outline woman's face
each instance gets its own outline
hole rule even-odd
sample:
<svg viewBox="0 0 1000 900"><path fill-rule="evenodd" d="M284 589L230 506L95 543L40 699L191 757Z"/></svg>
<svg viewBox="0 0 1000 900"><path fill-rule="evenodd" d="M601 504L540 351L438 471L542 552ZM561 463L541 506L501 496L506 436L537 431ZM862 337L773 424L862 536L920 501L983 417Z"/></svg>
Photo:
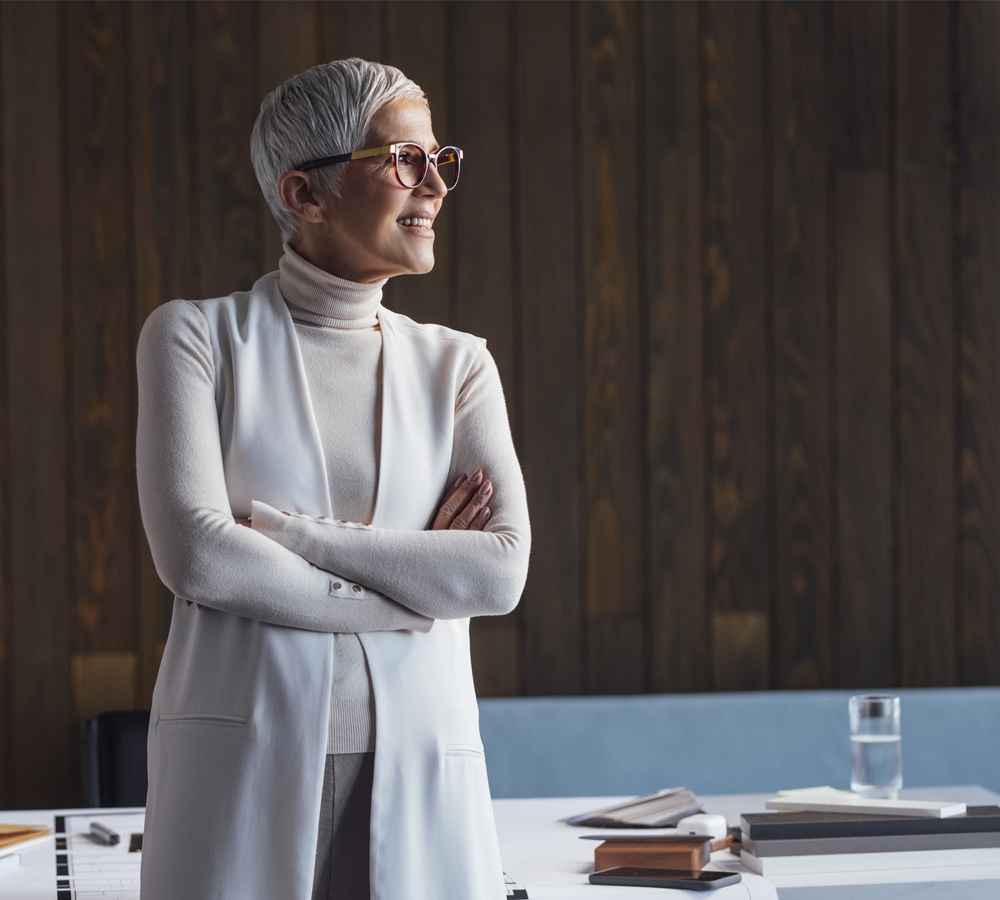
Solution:
<svg viewBox="0 0 1000 900"><path fill-rule="evenodd" d="M312 263L345 279L368 283L401 274L428 273L434 266L434 237L433 224L447 190L435 167L430 164L423 184L413 189L402 187L395 177L391 155L385 155L347 162L340 198L316 195L322 210L321 221L300 229L301 246L295 248ZM374 116L365 148L401 142L418 143L430 153L438 149L428 108L420 101L400 101L382 107ZM431 221L430 226L402 225L400 219L424 218Z"/></svg>

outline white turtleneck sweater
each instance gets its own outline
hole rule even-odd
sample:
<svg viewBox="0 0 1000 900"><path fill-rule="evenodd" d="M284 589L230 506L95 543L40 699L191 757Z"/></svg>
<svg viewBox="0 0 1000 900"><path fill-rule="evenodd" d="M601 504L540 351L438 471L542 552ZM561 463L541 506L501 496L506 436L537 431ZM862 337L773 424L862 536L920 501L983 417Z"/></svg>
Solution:
<svg viewBox="0 0 1000 900"><path fill-rule="evenodd" d="M486 348L478 354L457 401L451 479L480 466L496 488L490 505L493 515L484 531L409 532L357 526L371 521L378 477L381 395L381 338L377 316L384 281L369 286L346 281L314 267L287 245L279 266L279 286L294 320L326 462L334 515L348 524L300 515L290 516L254 502L252 530L237 525L232 518L221 467L212 347L207 320L195 303L173 300L154 311L143 328L138 347L139 405L137 457L141 511L158 573L174 594L201 604L272 623L333 633L334 675L328 748L331 754L374 750L373 696L358 632L403 629L428 630L434 619L508 613L516 603L525 577L530 538L523 481L513 448L499 376Z"/></svg>

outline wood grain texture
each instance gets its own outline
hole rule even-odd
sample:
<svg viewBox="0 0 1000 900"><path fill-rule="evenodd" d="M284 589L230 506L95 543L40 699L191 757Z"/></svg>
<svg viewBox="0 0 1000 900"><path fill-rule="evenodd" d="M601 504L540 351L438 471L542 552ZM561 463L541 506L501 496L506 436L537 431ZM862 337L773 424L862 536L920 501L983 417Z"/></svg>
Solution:
<svg viewBox="0 0 1000 900"><path fill-rule="evenodd" d="M132 710L136 705L134 686L137 676L137 661L135 652L99 652L73 653L71 660L71 687L77 721L81 722L103 712Z"/></svg>
<svg viewBox="0 0 1000 900"><path fill-rule="evenodd" d="M211 85L211 89L196 90L194 114L195 204L198 289L201 297L215 297L250 288L260 273L258 252L260 216L258 204L259 190L249 157L249 138L261 98L257 97L252 48L254 36L254 4L243 1L205 0L188 6L195 35L193 77L198 85Z"/></svg>
<svg viewBox="0 0 1000 900"><path fill-rule="evenodd" d="M532 3L514 5L515 52L513 96L515 149L512 155L517 215L517 258L515 294L519 317L521 434L518 448L525 476L532 526L532 558L520 609L525 631L523 649L524 691L529 694L577 694L584 685L582 636L583 590L581 576L583 525L580 491L579 378L581 357L577 337L581 326L579 266L571 223L577 220L575 120L574 116L573 9L570 4ZM558 165L541 164L546 147L560 147Z"/></svg>
<svg viewBox="0 0 1000 900"><path fill-rule="evenodd" d="M640 360L636 198L638 183L636 156L636 7L621 2L594 2L577 7L580 63L580 149L581 155L580 246L583 268L584 352L583 436L585 452L585 492L587 507L587 600L590 691L602 693L643 690L645 656L638 645L616 659L611 651L624 647L619 637L641 621L643 589L641 539L643 466L642 459L642 394Z"/></svg>
<svg viewBox="0 0 1000 900"><path fill-rule="evenodd" d="M770 26L772 114L768 124L773 159L774 271L774 311L773 326L775 413L774 451L775 563L774 682L780 688L818 688L832 683L834 640L834 609L832 598L829 316L827 238L827 144L825 128L828 106L824 70L825 17L822 5L805 2L771 6Z"/></svg>
<svg viewBox="0 0 1000 900"><path fill-rule="evenodd" d="M0 808L9 808L12 803L14 786L13 769L10 759L13 739L10 726L13 699L8 648L10 637L10 623L12 592L11 563L11 535L10 400L8 365L0 364ZM10 126L4 122L5 68L0 61L0 284L3 288L0 292L0 353L4 360L9 360L11 335L7 314L6 237L8 215L5 199L4 183L7 172L5 165L5 136ZM0 53L4 52L5 16L0 6Z"/></svg>
<svg viewBox="0 0 1000 900"><path fill-rule="evenodd" d="M840 651L841 686L873 688L891 683L893 654L892 516L891 311L890 247L887 173L846 171L836 177L836 272L838 519L840 632L842 636Z"/></svg>
<svg viewBox="0 0 1000 900"><path fill-rule="evenodd" d="M289 78L306 70L321 61L319 46L318 5L310 0L262 0L258 5L259 29L259 83L257 91L259 102L280 84ZM262 229L260 273L276 270L283 251L280 230L261 193L258 189L258 212Z"/></svg>
<svg viewBox="0 0 1000 900"><path fill-rule="evenodd" d="M834 162L840 168L866 169L887 167L889 158L889 4L884 0L869 0L863 3L831 3L833 32L832 43L835 101Z"/></svg>
<svg viewBox="0 0 1000 900"><path fill-rule="evenodd" d="M520 654L520 636L515 618L510 616L495 618L481 618L474 620L470 635L472 666L477 696L514 696L522 694Z"/></svg>
<svg viewBox="0 0 1000 900"><path fill-rule="evenodd" d="M191 232L192 203L191 142L189 91L190 58L184 5L171 2L152 2L131 5L129 23L131 154L132 178L131 193L136 286L132 306L132 334L137 336L146 318L160 303L190 295L194 292ZM138 592L136 603L138 618L138 685L140 704L150 705L162 647L168 633L173 597L157 576L144 531L140 527L137 544Z"/></svg>
<svg viewBox="0 0 1000 900"><path fill-rule="evenodd" d="M455 9L442 0L414 3L403 0L392 0L383 5L386 18L386 37L381 61L398 67L425 91L430 105L435 136L442 145L460 145L461 141L452 137L450 99L454 76L452 66L451 19ZM386 286L384 300L387 306L420 322L452 325L452 293L454 282L452 263L454 234L453 211L446 197L441 212L434 222L435 267L430 274L393 278Z"/></svg>
<svg viewBox="0 0 1000 900"><path fill-rule="evenodd" d="M504 384L513 419L517 420L515 381L512 228L511 179L510 40L510 9L505 3L485 2L456 5L452 11L455 55L450 89L452 116L460 124L460 138L454 137L465 153L461 183L447 203L454 224L453 251L456 263L452 315L454 327L486 338ZM488 98L484 95L483 84L491 84Z"/></svg>
<svg viewBox="0 0 1000 900"><path fill-rule="evenodd" d="M136 527L133 483L132 402L131 303L125 137L125 72L123 6L83 2L65 6L67 32L75 36L67 46L66 74L70 228L68 252L71 320L72 445L75 585L73 644L78 650L120 650L132 646L134 624L132 538Z"/></svg>
<svg viewBox="0 0 1000 900"><path fill-rule="evenodd" d="M644 116L642 123L645 139L643 234L646 268L647 300L645 341L648 355L646 452L650 463L647 525L649 618L652 631L651 688L657 691L693 691L706 689L710 677L705 572L706 533L704 364L701 250L701 158L698 5L662 3L642 6Z"/></svg>
<svg viewBox="0 0 1000 900"><path fill-rule="evenodd" d="M959 259L961 383L960 406L960 506L959 547L962 626L960 652L962 684L1000 684L1000 657L996 649L1000 640L1000 466L1000 305L997 300L1000 283L1000 62L995 51L1000 36L1000 7L990 4L964 3L959 7L960 200Z"/></svg>
<svg viewBox="0 0 1000 900"><path fill-rule="evenodd" d="M63 177L60 62L60 7L55 4L9 4L4 6L0 79L2 83L5 294L7 313L3 362L9 397L9 495L3 507L9 528L10 551L8 636L10 744L6 758L12 781L6 804L13 808L62 806L78 795L78 763L68 687L69 673L71 572L70 561L70 429L66 418L68 382L65 336L66 316L63 271L66 201L62 191Z"/></svg>
<svg viewBox="0 0 1000 900"><path fill-rule="evenodd" d="M318 3L320 51L322 61L353 57L371 60L381 60L383 56L383 28L385 16L384 4L371 3L366 0L342 0L336 3Z"/></svg>
<svg viewBox="0 0 1000 900"><path fill-rule="evenodd" d="M892 508L892 272L889 203L889 9L884 2L836 5L832 6L832 62L834 74L834 133L836 282L835 315L837 391L837 524L840 655L841 686L868 687L891 683L894 658Z"/></svg>
<svg viewBox="0 0 1000 900"><path fill-rule="evenodd" d="M761 26L759 4L723 2L704 6L704 37L706 144L704 151L707 191L704 230L705 287L708 304L708 401L710 410L709 481L711 498L710 591L715 611L766 610L770 607L767 447L768 300L766 290L764 227ZM756 671L725 674L727 667L736 665L735 657L714 660L714 671L726 682L768 687L770 676L767 664ZM765 653L753 657L767 663Z"/></svg>
<svg viewBox="0 0 1000 900"><path fill-rule="evenodd" d="M917 4L901 3L896 6L897 26L895 39L896 74L897 168L904 173L916 168L943 171L955 165L957 148L955 141L958 118L954 105L950 77L953 67L955 49L952 45L951 4L942 0L928 0Z"/></svg>
<svg viewBox="0 0 1000 900"><path fill-rule="evenodd" d="M43 807L78 803L77 715L105 704L149 703L171 611L137 520L133 465L135 337L147 314L165 299L215 295L251 285L278 247L247 156L250 130L265 90L312 61L354 55L398 64L430 93L437 138L470 149L464 177L438 223L438 265L430 276L390 280L385 298L405 313L485 334L502 372L529 494L534 548L524 599L514 616L473 623L474 671L482 694L572 694L605 691L1000 684L1000 56L1000 6L987 3L365 3L156 3L0 3L0 807Z"/></svg>
<svg viewBox="0 0 1000 900"><path fill-rule="evenodd" d="M719 691L739 691L758 690L760 686L760 672L767 672L770 655L770 617L766 611L735 610L731 611L716 611L713 615L712 631L713 687Z"/></svg>
<svg viewBox="0 0 1000 900"><path fill-rule="evenodd" d="M954 685L956 678L955 540L957 499L955 488L956 464L953 275L953 120L949 85L938 73L952 71L948 4L927 3L898 6L897 61L898 146L896 264L899 280L898 382L899 392L897 507L899 618L898 678L906 685Z"/></svg>

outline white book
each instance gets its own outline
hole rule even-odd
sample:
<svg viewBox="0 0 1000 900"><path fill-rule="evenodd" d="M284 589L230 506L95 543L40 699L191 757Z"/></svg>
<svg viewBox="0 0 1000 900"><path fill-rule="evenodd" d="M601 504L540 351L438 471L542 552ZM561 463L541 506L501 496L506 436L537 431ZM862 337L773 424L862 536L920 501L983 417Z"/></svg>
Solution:
<svg viewBox="0 0 1000 900"><path fill-rule="evenodd" d="M788 797L777 797L766 801L766 808L773 810L791 810L838 813L840 812L928 818L945 818L966 813L966 803L908 800L881 800L856 797L812 799L796 799Z"/></svg>
<svg viewBox="0 0 1000 900"><path fill-rule="evenodd" d="M741 851L741 863L752 871L763 876L804 875L825 873L925 868L949 866L1000 865L1000 848L979 848L975 849L953 849L922 851L907 851L876 853L858 853L759 858L745 851Z"/></svg>

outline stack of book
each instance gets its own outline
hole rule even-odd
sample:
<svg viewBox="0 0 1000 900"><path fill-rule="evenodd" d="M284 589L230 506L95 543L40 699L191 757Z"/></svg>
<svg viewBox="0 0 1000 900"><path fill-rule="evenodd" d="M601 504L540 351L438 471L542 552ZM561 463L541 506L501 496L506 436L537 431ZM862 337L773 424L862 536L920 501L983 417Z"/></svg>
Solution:
<svg viewBox="0 0 1000 900"><path fill-rule="evenodd" d="M969 806L963 814L944 817L819 811L790 811L775 813L749 813L742 816L741 862L754 872L766 876L950 866L1000 864L1000 806Z"/></svg>

